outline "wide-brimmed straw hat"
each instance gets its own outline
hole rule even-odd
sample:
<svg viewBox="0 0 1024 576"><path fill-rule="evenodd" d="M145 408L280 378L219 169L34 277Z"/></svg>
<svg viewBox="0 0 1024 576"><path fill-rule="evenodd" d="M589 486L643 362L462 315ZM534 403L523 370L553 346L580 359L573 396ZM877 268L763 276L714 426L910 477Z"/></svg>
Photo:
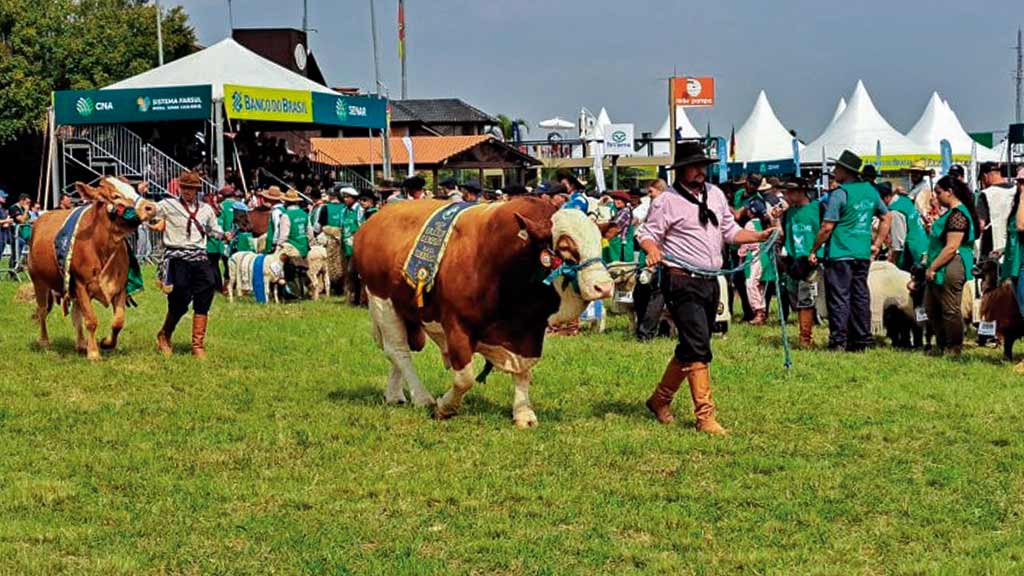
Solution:
<svg viewBox="0 0 1024 576"><path fill-rule="evenodd" d="M286 203L297 203L302 201L302 197L299 195L298 191L293 188L289 188L285 195L280 199Z"/></svg>
<svg viewBox="0 0 1024 576"><path fill-rule="evenodd" d="M259 193L260 196L268 200L275 201L280 201L284 198L282 192L278 186L273 185Z"/></svg>
<svg viewBox="0 0 1024 576"><path fill-rule="evenodd" d="M911 172L920 172L924 173L933 172L933 168L928 165L924 159L920 159L913 161L908 170Z"/></svg>

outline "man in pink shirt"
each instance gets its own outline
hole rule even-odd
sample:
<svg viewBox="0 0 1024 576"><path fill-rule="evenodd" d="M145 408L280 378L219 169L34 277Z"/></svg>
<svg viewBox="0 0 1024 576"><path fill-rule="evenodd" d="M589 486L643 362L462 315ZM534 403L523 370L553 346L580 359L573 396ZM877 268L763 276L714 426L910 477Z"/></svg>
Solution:
<svg viewBox="0 0 1024 576"><path fill-rule="evenodd" d="M706 182L706 167L715 161L706 156L703 145L697 141L677 144L675 161L671 168L675 170L675 184L652 201L646 222L640 227L638 236L649 266L662 265L661 288L679 335L679 342L660 382L646 404L661 423L668 424L674 420L669 406L684 378L689 381L695 412L697 430L711 434L725 434L726 430L717 422L711 394L709 364L712 359L710 339L719 301L719 286L716 278L693 273L683 267L680 262L706 269L722 268L724 243L745 244L767 240L773 229L757 232L740 228L735 221L725 196L719 188Z"/></svg>

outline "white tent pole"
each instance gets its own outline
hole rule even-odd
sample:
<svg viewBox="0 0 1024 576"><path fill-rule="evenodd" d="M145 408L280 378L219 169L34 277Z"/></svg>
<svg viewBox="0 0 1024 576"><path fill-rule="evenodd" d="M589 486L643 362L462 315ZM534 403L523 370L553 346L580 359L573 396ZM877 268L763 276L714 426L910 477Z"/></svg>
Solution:
<svg viewBox="0 0 1024 576"><path fill-rule="evenodd" d="M49 125L50 139L49 143L50 177L50 193L52 196L52 205L57 206L59 202L59 195L61 192L59 181L60 161L57 154L57 129L55 117L55 109L51 107L49 111Z"/></svg>
<svg viewBox="0 0 1024 576"><path fill-rule="evenodd" d="M216 182L218 189L223 187L225 183L224 152L223 104L223 98L214 100L215 143L216 149L216 168L217 178Z"/></svg>

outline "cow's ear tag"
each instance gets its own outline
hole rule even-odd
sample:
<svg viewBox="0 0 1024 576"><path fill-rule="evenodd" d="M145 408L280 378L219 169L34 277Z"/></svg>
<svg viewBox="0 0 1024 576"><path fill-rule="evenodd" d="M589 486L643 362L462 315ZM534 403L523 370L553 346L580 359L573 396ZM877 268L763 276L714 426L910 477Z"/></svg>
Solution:
<svg viewBox="0 0 1024 576"><path fill-rule="evenodd" d="M540 261L543 267L548 268L548 269L552 268L552 257L550 253L545 251L540 253Z"/></svg>
<svg viewBox="0 0 1024 576"><path fill-rule="evenodd" d="M525 228L521 229L520 229L518 233L518 237L525 242L528 241L529 237L527 230Z"/></svg>

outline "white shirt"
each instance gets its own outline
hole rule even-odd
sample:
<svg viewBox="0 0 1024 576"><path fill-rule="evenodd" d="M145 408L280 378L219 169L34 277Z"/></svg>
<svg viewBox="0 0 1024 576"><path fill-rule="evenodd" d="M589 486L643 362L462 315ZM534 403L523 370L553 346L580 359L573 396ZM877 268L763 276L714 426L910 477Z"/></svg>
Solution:
<svg viewBox="0 0 1024 576"><path fill-rule="evenodd" d="M224 234L213 208L207 204L199 202L195 217L199 227L193 221L190 232L188 228L189 217L185 207L182 202L175 198L166 198L157 203L157 212L156 217L163 220L166 224L163 234L163 239L166 246L176 248L190 248L206 250L207 237L211 236L218 239L222 239ZM195 209L194 203L191 209Z"/></svg>

